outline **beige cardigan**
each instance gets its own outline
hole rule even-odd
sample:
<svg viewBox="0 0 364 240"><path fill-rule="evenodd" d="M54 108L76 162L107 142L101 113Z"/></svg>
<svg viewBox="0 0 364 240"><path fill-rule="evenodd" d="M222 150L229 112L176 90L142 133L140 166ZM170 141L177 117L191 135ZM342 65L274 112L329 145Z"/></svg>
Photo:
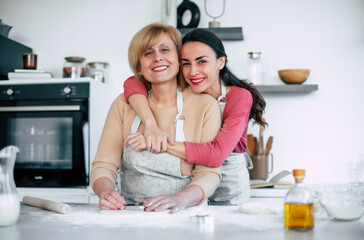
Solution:
<svg viewBox="0 0 364 240"><path fill-rule="evenodd" d="M92 165L91 176L91 184L93 185L96 179L103 177L108 177L112 182L116 181L117 168L123 169L122 164L122 159L124 139L130 134L132 124L136 115L135 111L126 103L123 93L115 99L110 109L108 114L95 158ZM203 143L213 140L219 131L221 126L221 119L219 107L215 99L208 95L202 94L195 94L187 87L183 92L183 114L185 118L184 127L185 141ZM213 194L219 184L221 178L220 169L187 163L181 159L181 171L182 175L192 176L192 181L189 185L195 185L201 188L204 194L204 197L201 202ZM177 107L161 108L157 106L150 100L150 105L159 127L170 134L174 139L175 133L174 117L177 115ZM138 132L144 132L144 126L141 122Z"/></svg>

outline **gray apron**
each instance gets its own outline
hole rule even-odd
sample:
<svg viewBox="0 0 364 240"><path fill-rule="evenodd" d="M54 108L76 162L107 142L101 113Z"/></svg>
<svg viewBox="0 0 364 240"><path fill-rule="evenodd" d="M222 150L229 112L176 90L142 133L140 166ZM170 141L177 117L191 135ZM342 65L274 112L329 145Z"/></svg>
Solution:
<svg viewBox="0 0 364 240"><path fill-rule="evenodd" d="M123 149L123 162L124 170L121 178L120 193L125 199L127 203L136 203L140 200L145 200L160 195L172 195L184 189L191 181L191 176L182 176L180 167L181 165L181 159L168 153L159 153L157 154L146 151L138 152L128 145ZM176 141L185 141L183 129L184 118L182 114L183 102L182 92L178 88L177 93L177 103L178 113L175 118L176 134ZM136 133L141 121L137 115L131 128L131 133Z"/></svg>
<svg viewBox="0 0 364 240"><path fill-rule="evenodd" d="M221 167L221 172L222 178L220 183L214 194L209 198L209 205L238 205L242 203L247 201L250 197L250 181L248 169L252 168L252 162L248 153L232 153L228 156L224 162ZM222 95L218 98L218 102L220 106L221 116L224 110L226 103L226 89L225 85L221 81L221 89ZM220 102L220 100L225 100L225 102Z"/></svg>

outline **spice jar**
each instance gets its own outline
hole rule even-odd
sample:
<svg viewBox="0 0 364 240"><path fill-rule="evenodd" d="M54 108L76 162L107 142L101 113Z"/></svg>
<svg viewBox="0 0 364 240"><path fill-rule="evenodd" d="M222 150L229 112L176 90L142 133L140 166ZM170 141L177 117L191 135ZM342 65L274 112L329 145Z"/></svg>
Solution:
<svg viewBox="0 0 364 240"><path fill-rule="evenodd" d="M248 63L248 80L252 83L256 85L258 84L262 84L263 82L263 65L261 57L261 52L248 52L249 56Z"/></svg>
<svg viewBox="0 0 364 240"><path fill-rule="evenodd" d="M81 57L65 57L66 62L65 63L63 69L63 77L66 78L75 78L86 77L87 69L84 62L85 60L85 58Z"/></svg>
<svg viewBox="0 0 364 240"><path fill-rule="evenodd" d="M91 62L87 64L89 65L88 66L90 71L90 76L96 80L96 81L101 82L105 82L106 70L108 66L108 63L104 62Z"/></svg>

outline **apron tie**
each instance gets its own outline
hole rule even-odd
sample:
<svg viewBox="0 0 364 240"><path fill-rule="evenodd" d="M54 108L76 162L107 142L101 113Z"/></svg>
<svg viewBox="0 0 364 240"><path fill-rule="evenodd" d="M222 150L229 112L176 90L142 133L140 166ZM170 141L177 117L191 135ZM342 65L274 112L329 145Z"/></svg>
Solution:
<svg viewBox="0 0 364 240"><path fill-rule="evenodd" d="M218 98L217 100L219 103L222 102L226 103L227 102L226 93L226 88L223 82L222 81L220 82L221 88L221 94Z"/></svg>
<svg viewBox="0 0 364 240"><path fill-rule="evenodd" d="M176 141L183 142L185 142L184 129L183 131L185 117L182 115L183 105L183 97L182 92L180 88L178 88L177 93L177 108L178 112L174 120L176 129Z"/></svg>

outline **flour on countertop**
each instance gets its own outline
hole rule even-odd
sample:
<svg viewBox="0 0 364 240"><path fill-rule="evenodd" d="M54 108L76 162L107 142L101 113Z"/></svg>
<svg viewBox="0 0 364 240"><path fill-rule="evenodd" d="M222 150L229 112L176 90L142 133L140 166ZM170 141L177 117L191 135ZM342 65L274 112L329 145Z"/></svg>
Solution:
<svg viewBox="0 0 364 240"><path fill-rule="evenodd" d="M283 229L283 215L254 215L241 213L238 206L228 206L224 207L218 206L204 206L194 207L169 215L169 211L157 212L145 212L137 207L127 207L126 210L118 210L117 213L107 214L101 214L97 205L72 205L72 210L67 214L60 214L35 208L30 211L23 211L23 214L28 214L39 217L45 222L53 220L68 222L75 227L80 226L99 226L111 228L116 228L126 226L139 227L141 226L146 227L171 228L169 227L190 228L196 225L196 221L193 220L196 215L209 216L210 221L212 220L214 225L236 225L247 229L262 230ZM22 206L23 208L28 206Z"/></svg>

